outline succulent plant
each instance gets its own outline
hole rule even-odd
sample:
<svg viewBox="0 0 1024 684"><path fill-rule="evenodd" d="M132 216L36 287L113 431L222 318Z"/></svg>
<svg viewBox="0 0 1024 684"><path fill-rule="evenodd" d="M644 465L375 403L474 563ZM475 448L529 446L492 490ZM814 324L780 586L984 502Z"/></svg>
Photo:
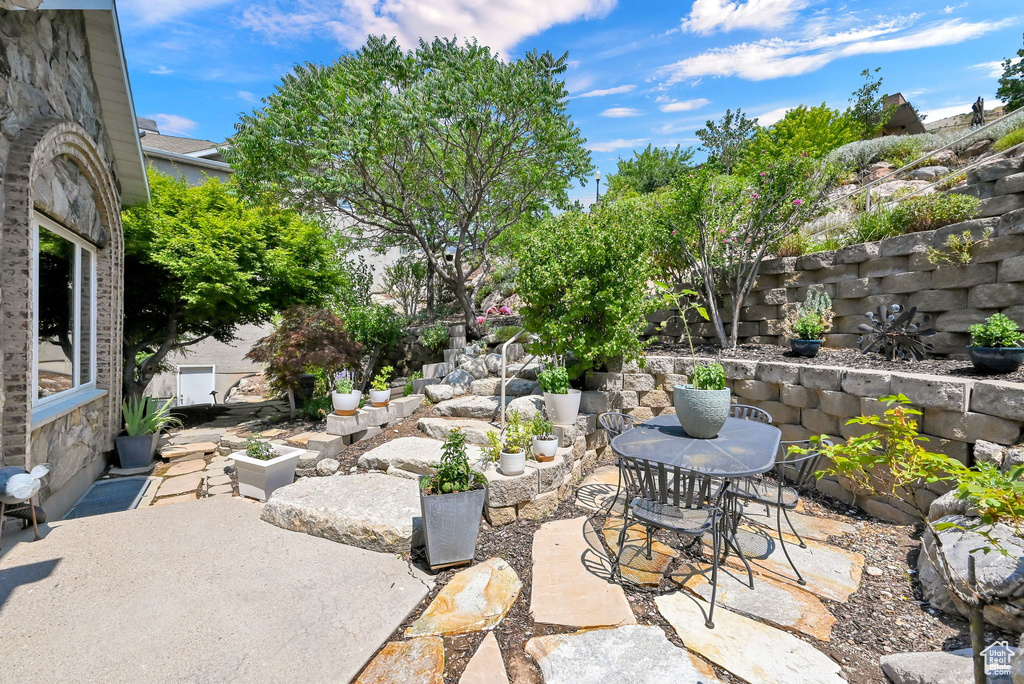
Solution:
<svg viewBox="0 0 1024 684"><path fill-rule="evenodd" d="M911 359L922 360L931 349L931 345L921 339L934 335L937 331L931 326L931 316L925 315L916 323L917 307L904 309L899 305L894 304L889 306L879 305L877 312L866 312L869 323L862 324L858 327L864 334L857 339L863 353L875 352L880 354L890 361L901 359Z"/></svg>

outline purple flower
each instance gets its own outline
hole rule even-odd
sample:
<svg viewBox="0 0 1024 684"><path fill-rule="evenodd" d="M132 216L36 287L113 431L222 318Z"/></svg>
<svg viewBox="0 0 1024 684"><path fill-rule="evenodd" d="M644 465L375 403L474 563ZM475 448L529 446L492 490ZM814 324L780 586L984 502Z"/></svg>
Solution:
<svg viewBox="0 0 1024 684"><path fill-rule="evenodd" d="M763 171L759 174L763 177L767 175L767 172L765 171Z"/></svg>
<svg viewBox="0 0 1024 684"><path fill-rule="evenodd" d="M799 206L803 204L803 200L801 199L796 199L792 202L795 206Z"/></svg>
<svg viewBox="0 0 1024 684"><path fill-rule="evenodd" d="M752 194L753 199L759 199L759 194L755 192L755 193Z"/></svg>

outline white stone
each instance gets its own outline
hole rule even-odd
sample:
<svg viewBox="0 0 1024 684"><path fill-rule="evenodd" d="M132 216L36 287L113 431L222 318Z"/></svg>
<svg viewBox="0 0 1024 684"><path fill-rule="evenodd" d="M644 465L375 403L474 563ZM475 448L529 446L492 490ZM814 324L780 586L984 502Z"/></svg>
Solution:
<svg viewBox="0 0 1024 684"><path fill-rule="evenodd" d="M459 396L468 392L475 377L470 373L465 370L460 368L453 371L444 378L441 384L452 386L455 396Z"/></svg>
<svg viewBox="0 0 1024 684"><path fill-rule="evenodd" d="M457 428L461 429L466 438L467 443L480 445L487 444L487 432L501 432L498 428L490 423L482 420L468 419L450 419L434 417L424 417L419 420L418 425L419 430L429 437L435 439L444 440L452 429Z"/></svg>
<svg viewBox="0 0 1024 684"><path fill-rule="evenodd" d="M484 397L471 395L469 396L459 397L439 403L435 409L436 415L446 417L459 417L492 420L498 411L500 404L500 399L495 396Z"/></svg>
<svg viewBox="0 0 1024 684"><path fill-rule="evenodd" d="M455 395L453 386L444 384L433 384L426 387L424 391L428 399L435 403L452 399Z"/></svg>

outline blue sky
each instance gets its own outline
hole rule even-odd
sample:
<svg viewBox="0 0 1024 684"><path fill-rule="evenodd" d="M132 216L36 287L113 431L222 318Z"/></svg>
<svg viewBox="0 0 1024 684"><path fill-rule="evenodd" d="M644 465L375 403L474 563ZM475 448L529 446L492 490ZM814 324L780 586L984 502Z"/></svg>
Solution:
<svg viewBox="0 0 1024 684"><path fill-rule="evenodd" d="M933 120L968 109L978 95L994 103L998 62L1022 47L1024 7L1018 0L974 0L947 4L941 0L849 0L843 3L814 0L328 0L120 0L119 10L137 113L157 119L163 133L219 140L231 135L239 113L253 109L295 62L332 62L338 55L361 45L368 33L395 35L408 48L422 35L474 36L512 59L532 49L569 54L570 112L587 139L595 163L605 175L614 171L616 160L646 146L698 145L693 133L706 121L738 107L768 125L791 106L822 103L845 108L850 92L861 84L860 70L881 66L885 92L900 91ZM592 186L573 191L580 199L593 197Z"/></svg>

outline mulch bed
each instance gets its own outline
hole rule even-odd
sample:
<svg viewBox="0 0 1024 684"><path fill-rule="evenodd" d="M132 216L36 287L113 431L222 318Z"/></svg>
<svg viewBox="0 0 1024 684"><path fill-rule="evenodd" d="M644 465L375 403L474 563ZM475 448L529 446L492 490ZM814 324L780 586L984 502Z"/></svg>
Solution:
<svg viewBox="0 0 1024 684"><path fill-rule="evenodd" d="M804 365L833 366L848 368L910 373L928 374L944 376L1024 382L1024 367L1011 374L987 374L977 371L969 361L957 359L929 358L921 361L907 360L891 362L875 354L864 354L855 349L840 349L822 348L814 358L797 357L785 346L745 344L739 346L734 350L724 350L717 346L703 345L696 348L697 355L734 359L781 362ZM688 344L670 343L655 341L647 349L647 354L686 357L691 356Z"/></svg>

